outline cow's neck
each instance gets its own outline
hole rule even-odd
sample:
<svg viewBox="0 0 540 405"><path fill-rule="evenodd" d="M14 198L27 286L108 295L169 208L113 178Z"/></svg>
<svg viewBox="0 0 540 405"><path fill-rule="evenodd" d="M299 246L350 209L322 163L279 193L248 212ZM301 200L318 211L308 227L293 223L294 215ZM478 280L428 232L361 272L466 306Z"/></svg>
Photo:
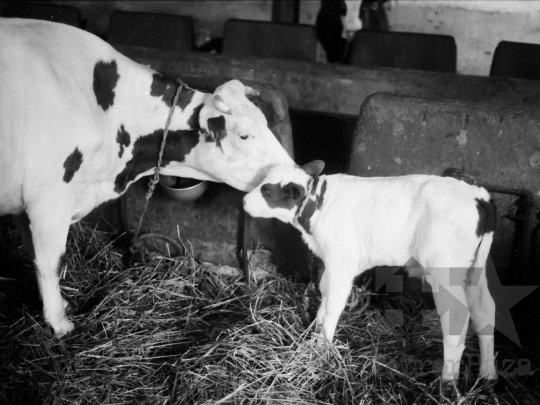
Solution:
<svg viewBox="0 0 540 405"><path fill-rule="evenodd" d="M174 97L179 86L177 81L155 72L147 70L143 76L135 74L133 79L123 82L130 85L130 89L119 89L126 99L121 105L132 106L133 110L125 109L116 110L117 115L114 119L118 124L116 131L116 141L119 146L119 158L125 152L129 158L116 176L114 190L119 194L123 193L130 184L139 178L152 172L156 166L166 123ZM199 113L209 95L184 86L181 90L176 106L172 114L167 140L163 155L162 166L166 166L171 160L182 161L199 142L201 137L199 122Z"/></svg>

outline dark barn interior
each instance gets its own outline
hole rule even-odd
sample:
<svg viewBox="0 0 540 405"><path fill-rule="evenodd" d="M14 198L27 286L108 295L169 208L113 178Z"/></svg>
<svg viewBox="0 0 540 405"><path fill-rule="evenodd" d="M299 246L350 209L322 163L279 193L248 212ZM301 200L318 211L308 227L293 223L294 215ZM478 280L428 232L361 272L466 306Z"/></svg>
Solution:
<svg viewBox="0 0 540 405"><path fill-rule="evenodd" d="M494 25L509 27L525 12L517 6L509 9L463 9L462 5L428 6L428 11L410 1L363 0L360 16L363 26L349 41L321 37L329 31L317 15L324 0L204 1L0 1L0 17L39 19L68 24L97 35L130 59L181 80L196 89L212 92L228 79L239 79L261 93L250 98L263 111L272 132L299 166L318 158L326 162L324 174L345 173L364 177L452 173L465 181L487 188L496 204L497 224L487 277L498 310L495 340L500 381L484 391L476 379L478 350L472 348L464 365L461 403L540 404L540 164L540 38L499 37L488 53L462 48L476 42L453 37L470 20L460 20L466 11L472 20L491 15L479 29L489 36ZM406 339L426 333L427 356L441 356L441 337L420 330L427 325L419 313L433 311L433 301L408 277L404 294L395 294L376 288L369 275L356 283L339 338L348 344L314 361L299 343L313 326L314 312L308 301L318 300L311 278L322 266L305 246L297 230L274 219L251 218L241 209L244 193L224 184L210 183L204 194L191 201L177 201L158 186L145 209L146 177L132 185L123 196L98 207L69 233L65 292L83 329L61 343L55 341L41 318L39 296L32 263L23 250L15 227L9 216L0 218L0 404L46 403L314 403L447 403L434 395L436 374L422 371L417 377L406 375L426 358ZM143 322L149 309L113 310L132 300L123 296L134 285L144 293L135 302L151 301L154 311L162 284L168 277L183 286L171 295L183 309L193 303L193 315L164 307L179 320ZM387 344L358 336L378 322L372 317L398 310L414 331L388 332L388 349L383 362L361 348ZM141 240L150 257L141 261L128 255L126 234L134 230L144 211ZM266 366L243 334L269 338L257 349L278 343L288 348L268 354L277 361ZM275 324L265 305L292 308L280 314ZM138 334L154 335L157 346L137 340ZM145 327L120 329L118 318ZM444 22L431 31L427 15ZM302 331L295 337L283 331L288 325ZM295 368L294 355L311 368ZM121 334L131 338L123 350ZM95 320L92 312L109 315ZM232 271L233 279L218 271ZM114 323L119 330L105 332ZM185 265L184 276L175 273ZM299 316L294 308L304 308Z"/></svg>

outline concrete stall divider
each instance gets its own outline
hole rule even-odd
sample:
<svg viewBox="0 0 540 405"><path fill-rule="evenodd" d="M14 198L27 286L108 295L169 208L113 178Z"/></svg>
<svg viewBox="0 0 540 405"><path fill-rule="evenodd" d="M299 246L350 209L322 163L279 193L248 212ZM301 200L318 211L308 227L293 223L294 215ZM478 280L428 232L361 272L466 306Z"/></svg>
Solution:
<svg viewBox="0 0 540 405"><path fill-rule="evenodd" d="M358 125L355 130L349 170L350 174L369 177L415 174L431 174L440 175L450 169L461 178L485 187L491 192L497 208L498 224L492 249L493 262L501 279L511 283L539 281L537 271L540 266L540 257L538 244L540 197L540 110L532 106L515 106L447 100L438 100L379 93L369 97L362 106Z"/></svg>

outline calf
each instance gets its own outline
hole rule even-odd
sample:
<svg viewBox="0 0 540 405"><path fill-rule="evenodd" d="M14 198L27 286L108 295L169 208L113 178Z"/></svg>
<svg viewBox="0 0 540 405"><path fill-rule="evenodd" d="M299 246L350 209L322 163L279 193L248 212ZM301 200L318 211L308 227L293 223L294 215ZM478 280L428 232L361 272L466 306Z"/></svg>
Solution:
<svg viewBox="0 0 540 405"><path fill-rule="evenodd" d="M254 217L276 218L297 228L310 249L324 261L325 269L320 281L322 299L316 320L328 342L332 341L339 316L344 308L355 277L375 266L402 266L414 257L422 266L410 270L410 275L423 276L433 289L435 301L441 319L444 349L443 380L452 381L458 377L465 336L470 315L479 338L481 356L480 375L488 379L495 379L493 328L495 321L495 305L487 287L485 268L494 232L494 215L487 190L451 178L423 175L364 178L346 175L319 176L324 164L317 160L303 167L284 165L272 169L267 178L244 198L244 209Z"/></svg>
<svg viewBox="0 0 540 405"><path fill-rule="evenodd" d="M333 63L337 62L342 63L348 63L349 51L348 43L352 40L356 32L361 29L374 30L388 30L388 24L383 4L387 0L321 0L321 6L317 16L315 25L318 38L326 53L328 62Z"/></svg>
<svg viewBox="0 0 540 405"><path fill-rule="evenodd" d="M152 173L155 168L164 127L180 82L132 61L92 34L66 25L42 21L14 19L0 19L0 191L0 215L15 214L23 238L31 248L36 266L38 283L43 302L44 318L52 327L59 338L74 329L65 312L66 302L61 298L58 273L60 258L64 254L69 225L79 220L101 203L118 197L136 180ZM171 118L161 171L165 175L224 182L240 190L249 191L263 179L272 166L293 162L268 128L264 115L246 96L257 92L234 80L221 85L213 95L182 87Z"/></svg>

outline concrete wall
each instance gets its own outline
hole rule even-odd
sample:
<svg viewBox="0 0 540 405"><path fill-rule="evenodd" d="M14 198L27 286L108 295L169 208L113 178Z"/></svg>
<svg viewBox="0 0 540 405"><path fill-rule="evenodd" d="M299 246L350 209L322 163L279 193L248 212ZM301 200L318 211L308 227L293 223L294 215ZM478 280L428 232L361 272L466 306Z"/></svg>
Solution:
<svg viewBox="0 0 540 405"><path fill-rule="evenodd" d="M495 46L502 40L535 43L540 43L540 0L499 0L495 1L477 0L390 0L385 4L390 26L392 31L402 31L453 35L456 40L458 51L458 72L463 74L480 75L488 75ZM236 18L268 21L272 19L272 0L205 0L151 1L117 0L89 1L49 0L50 3L75 6L81 10L83 16L88 22L87 30L102 36L106 35L110 13L115 9L131 11L144 11L188 15L194 19L196 36L221 37L224 23L229 18ZM314 24L321 0L300 0L300 23ZM0 1L0 5L6 1Z"/></svg>
<svg viewBox="0 0 540 405"><path fill-rule="evenodd" d="M495 1L455 0L392 0L385 3L391 31L413 32L452 35L456 40L458 55L458 62L457 67L458 73L474 75L488 75L494 51L497 44L503 40L519 42L540 43L540 1L528 0L499 0ZM301 0L300 9L300 23L314 24L321 0Z"/></svg>

